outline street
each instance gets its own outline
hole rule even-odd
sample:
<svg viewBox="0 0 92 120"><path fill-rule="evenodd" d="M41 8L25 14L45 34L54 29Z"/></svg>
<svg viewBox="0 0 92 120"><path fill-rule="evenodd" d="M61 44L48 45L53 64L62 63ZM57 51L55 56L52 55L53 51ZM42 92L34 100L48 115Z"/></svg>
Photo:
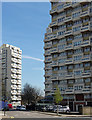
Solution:
<svg viewBox="0 0 92 120"><path fill-rule="evenodd" d="M14 119L15 120L15 119L19 120L23 120L24 119L25 120L29 118L33 120L39 120L37 119L48 120L61 120L59 119L64 120L92 120L92 118L88 117L84 117L80 116L78 117L74 117L77 115L73 116L69 116L71 117L65 116L63 114L58 116L56 114L50 113L41 112L35 111L8 111L6 112L7 116L7 118L8 119L4 118L1 120L6 120Z"/></svg>

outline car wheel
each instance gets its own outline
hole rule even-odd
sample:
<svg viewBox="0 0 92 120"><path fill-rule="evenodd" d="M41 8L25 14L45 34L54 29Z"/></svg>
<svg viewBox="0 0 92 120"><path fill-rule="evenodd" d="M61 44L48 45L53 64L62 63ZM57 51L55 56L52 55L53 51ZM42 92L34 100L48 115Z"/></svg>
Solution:
<svg viewBox="0 0 92 120"><path fill-rule="evenodd" d="M71 111L67 110L66 113L69 113Z"/></svg>

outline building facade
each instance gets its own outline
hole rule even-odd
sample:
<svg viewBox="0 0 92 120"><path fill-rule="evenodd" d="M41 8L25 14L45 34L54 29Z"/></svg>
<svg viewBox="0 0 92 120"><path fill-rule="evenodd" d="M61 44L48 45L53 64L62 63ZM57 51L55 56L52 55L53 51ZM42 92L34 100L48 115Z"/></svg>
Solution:
<svg viewBox="0 0 92 120"><path fill-rule="evenodd" d="M74 111L74 110L78 111L80 107L85 105L92 106L92 2L84 2L80 1L82 2L51 2L51 8L50 13L52 21L49 25L45 34L44 45L45 54L44 52L45 60L45 94L46 96L51 95L53 95L57 85L60 88L61 94L63 98L62 104L64 105L68 104L70 107L70 109Z"/></svg>
<svg viewBox="0 0 92 120"><path fill-rule="evenodd" d="M2 83L2 99L6 99L8 102L12 103L13 106L21 105L21 67L22 69L21 64L22 64L21 60L22 58L21 54L22 56L22 51L20 50L21 49L14 46L6 44L4 44L0 47L1 51L1 57L2 55L1 62L1 66L2 72L1 76L3 77L1 77Z"/></svg>

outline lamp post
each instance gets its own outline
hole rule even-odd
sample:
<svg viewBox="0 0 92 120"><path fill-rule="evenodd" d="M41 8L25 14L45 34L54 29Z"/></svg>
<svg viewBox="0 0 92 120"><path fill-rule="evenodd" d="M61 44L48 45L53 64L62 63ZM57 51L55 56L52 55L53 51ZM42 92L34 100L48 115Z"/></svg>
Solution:
<svg viewBox="0 0 92 120"><path fill-rule="evenodd" d="M5 115L6 103L6 88L8 77L6 77L5 80L5 86L4 90L5 88L4 93L4 117Z"/></svg>

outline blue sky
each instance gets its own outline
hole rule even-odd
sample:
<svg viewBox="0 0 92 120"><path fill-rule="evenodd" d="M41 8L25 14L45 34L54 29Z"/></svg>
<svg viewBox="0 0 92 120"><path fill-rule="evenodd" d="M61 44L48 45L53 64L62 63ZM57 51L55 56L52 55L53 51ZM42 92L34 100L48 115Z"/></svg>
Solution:
<svg viewBox="0 0 92 120"><path fill-rule="evenodd" d="M22 56L23 54L24 58L22 58L22 86L27 82L34 86L36 86L42 89L43 91L44 87L44 72L43 67L44 69L44 63L40 60L44 60L44 56L43 55L44 51L43 47L44 47L43 39L44 41L44 33L46 32L46 28L47 28L50 22L50 17L49 13L50 7L50 3L48 2L7 2L2 4L2 40L4 44L10 44L18 47L22 49ZM30 58L33 57L35 58L32 59ZM36 58L38 58L37 60L35 59L33 59Z"/></svg>

